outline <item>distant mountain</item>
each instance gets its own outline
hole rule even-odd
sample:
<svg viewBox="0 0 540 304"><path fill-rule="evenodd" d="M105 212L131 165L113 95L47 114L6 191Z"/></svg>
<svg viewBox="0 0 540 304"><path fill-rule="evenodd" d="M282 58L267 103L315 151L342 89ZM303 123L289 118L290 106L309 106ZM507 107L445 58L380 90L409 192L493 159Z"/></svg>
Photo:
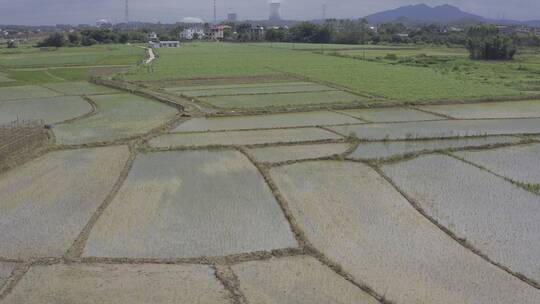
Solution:
<svg viewBox="0 0 540 304"><path fill-rule="evenodd" d="M476 15L464 12L458 8L450 5L444 5L432 7L424 4L417 5L410 5L391 10L384 11L367 16L365 17L372 23L380 23L397 22L399 21L409 23L451 23L465 21L474 21L481 22L485 20L483 17Z"/></svg>
<svg viewBox="0 0 540 304"><path fill-rule="evenodd" d="M398 9L389 10L373 14L365 17L372 23L376 24L393 22L412 23L439 23L443 24L456 23L487 22L487 23L524 25L536 27L540 27L540 20L524 21L487 19L481 16L465 12L457 7L449 5L442 5L433 7L423 4L419 4L417 5L410 5L397 8Z"/></svg>

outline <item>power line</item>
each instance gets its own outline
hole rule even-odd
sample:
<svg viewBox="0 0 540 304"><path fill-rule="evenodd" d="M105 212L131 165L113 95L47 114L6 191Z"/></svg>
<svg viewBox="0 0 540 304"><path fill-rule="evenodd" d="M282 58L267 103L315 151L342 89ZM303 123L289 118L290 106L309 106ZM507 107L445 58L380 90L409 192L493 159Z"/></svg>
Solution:
<svg viewBox="0 0 540 304"><path fill-rule="evenodd" d="M125 0L125 20L126 24L129 23L129 0Z"/></svg>

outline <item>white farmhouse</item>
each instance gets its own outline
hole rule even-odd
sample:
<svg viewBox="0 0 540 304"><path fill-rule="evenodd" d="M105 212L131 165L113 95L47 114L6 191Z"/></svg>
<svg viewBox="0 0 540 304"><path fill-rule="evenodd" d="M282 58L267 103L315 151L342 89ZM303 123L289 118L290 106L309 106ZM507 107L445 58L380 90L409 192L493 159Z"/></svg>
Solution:
<svg viewBox="0 0 540 304"><path fill-rule="evenodd" d="M191 27L183 30L179 35L180 40L186 40L201 39L205 36L204 29L200 27Z"/></svg>
<svg viewBox="0 0 540 304"><path fill-rule="evenodd" d="M201 39L205 37L204 25L204 21L202 19L194 17L187 17L182 19L181 23L185 28L179 35L179 40L186 40Z"/></svg>
<svg viewBox="0 0 540 304"><path fill-rule="evenodd" d="M158 48L176 48L180 46L180 42L178 41L150 41L148 46L151 48L155 49Z"/></svg>

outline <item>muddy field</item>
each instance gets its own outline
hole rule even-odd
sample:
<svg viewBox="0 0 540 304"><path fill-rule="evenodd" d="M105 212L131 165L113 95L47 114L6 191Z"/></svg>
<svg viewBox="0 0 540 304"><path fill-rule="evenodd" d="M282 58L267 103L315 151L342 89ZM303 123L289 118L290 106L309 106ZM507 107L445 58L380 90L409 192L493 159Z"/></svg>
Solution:
<svg viewBox="0 0 540 304"><path fill-rule="evenodd" d="M540 101L435 105L368 109L355 107L356 98L367 98L324 84L277 76L248 79L202 79L138 83L151 93L128 92L83 82L0 88L0 121L19 116L50 122L51 141L37 156L0 174L0 303L137 303L272 304L380 303L384 304L455 303L540 304L540 190ZM351 97L346 108L328 93ZM235 107L244 108L239 112L228 111ZM223 112L218 106L231 107Z"/></svg>

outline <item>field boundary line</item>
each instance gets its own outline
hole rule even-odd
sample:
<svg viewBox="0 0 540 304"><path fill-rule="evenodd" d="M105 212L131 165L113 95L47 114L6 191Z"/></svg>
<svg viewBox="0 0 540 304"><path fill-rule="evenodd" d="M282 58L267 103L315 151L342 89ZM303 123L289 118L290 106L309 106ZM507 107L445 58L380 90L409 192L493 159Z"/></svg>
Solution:
<svg viewBox="0 0 540 304"><path fill-rule="evenodd" d="M107 87L122 91L143 97L152 99L167 105L176 109L180 112L185 112L185 106L170 99L166 97L158 95L154 91L144 88L140 87L129 82L123 82L110 80L106 80L102 78L96 77L91 77L89 80L90 83Z"/></svg>
<svg viewBox="0 0 540 304"><path fill-rule="evenodd" d="M0 302L3 300L13 291L24 276L30 269L32 262L27 262L16 265L4 285L0 285Z"/></svg>
<svg viewBox="0 0 540 304"><path fill-rule="evenodd" d="M306 254L316 259L335 273L361 290L365 292L383 304L392 304L383 297L365 284L355 280L353 276L349 274L339 265L333 262L311 244L303 230L293 214L288 203L271 176L270 169L272 168L258 162L249 152L245 147L238 147L237 150L245 156L258 170L273 194L285 217L298 243Z"/></svg>
<svg viewBox="0 0 540 304"><path fill-rule="evenodd" d="M167 134L173 135L176 134L180 135L183 134L206 134L216 133L239 132L248 132L261 131L280 130L284 130L307 129L315 129L323 127L329 127L350 126L354 126L363 125L362 121L357 123L345 124L333 124L301 126L281 127L258 128L240 129L221 129L217 130L195 131L175 131L173 130Z"/></svg>
<svg viewBox="0 0 540 304"><path fill-rule="evenodd" d="M493 175L506 181L519 188L536 195L540 195L540 184L528 184L514 180L503 175L497 173L481 165L477 164L459 156L454 154L456 152L461 152L459 151L444 151L439 154L451 157ZM518 144L505 146L495 147L491 149L498 149L519 146L535 145L538 143L535 140L529 141L524 140L524 141ZM536 191L526 186L528 185L531 186L535 185L539 186L539 191ZM462 151L479 152L486 149L471 149L467 150ZM536 282L539 287L540 290L540 283Z"/></svg>
<svg viewBox="0 0 540 304"><path fill-rule="evenodd" d="M395 184L391 178L383 172L379 165L372 162L351 160L349 161L362 163L370 167L391 185L396 191L402 195L417 212L434 225L441 231L460 245L472 253L483 259L486 262L500 269L532 287L536 289L540 289L540 285L536 282L519 273L515 272L508 267L494 261L487 255L474 246L465 239L460 237L451 230L437 221L434 217L430 216L418 202L411 197Z"/></svg>
<svg viewBox="0 0 540 304"><path fill-rule="evenodd" d="M65 260L73 260L80 259L82 255L88 239L93 228L101 216L112 202L127 178L134 164L137 154L135 147L131 143L129 146L129 155L127 160L115 183L107 196L101 204L92 215L83 229L64 255Z"/></svg>
<svg viewBox="0 0 540 304"><path fill-rule="evenodd" d="M185 96L191 98L200 98L221 97L225 97L248 96L254 96L275 95L298 94L315 93L336 92L340 92L342 91L334 88L328 88L330 89L325 89L313 91L305 91L283 92L261 93L245 93L225 94L209 95L199 96L195 96L185 95L184 93L189 91L183 90L185 91L172 91L178 94L182 94L182 96ZM199 91L203 91L205 90L201 90Z"/></svg>
<svg viewBox="0 0 540 304"><path fill-rule="evenodd" d="M343 112L346 110L337 110L331 109L333 110L328 110L331 112L342 115L355 119L359 121L367 124L371 123L375 123L372 121L368 120L364 118L356 117L347 113Z"/></svg>
<svg viewBox="0 0 540 304"><path fill-rule="evenodd" d="M210 91L214 91L234 89L251 89L264 88L287 87L303 86L312 85L316 85L316 83L309 82L303 81L298 81L294 82L271 82L249 83L227 84L205 85L194 85L176 86L169 87L165 86L161 87L158 87L158 89L170 92L178 92L187 91L191 92Z"/></svg>
<svg viewBox="0 0 540 304"><path fill-rule="evenodd" d="M96 115L99 113L98 105L89 97L86 95L84 95L80 97L86 101L90 106L91 107L91 111L87 113L77 117L65 120L60 122L54 123L59 125L62 124L67 124L76 122L80 120L83 120Z"/></svg>
<svg viewBox="0 0 540 304"><path fill-rule="evenodd" d="M272 71L273 71L296 77L305 81L327 86L342 91L361 97L371 99L380 99L387 100L387 97L375 95L367 92L360 91L356 91L350 88L334 83L318 79L308 77L303 75L277 69L269 67L265 67Z"/></svg>
<svg viewBox="0 0 540 304"><path fill-rule="evenodd" d="M62 81L63 82L67 82L67 80L65 79L52 74L53 73L50 73L49 69L46 69L44 73L50 77L56 80Z"/></svg>
<svg viewBox="0 0 540 304"><path fill-rule="evenodd" d="M339 139L329 139L306 141L282 142L251 144L222 145L218 144L199 145L183 146L182 145L165 147L159 147L151 146L151 150L155 152L174 151L187 151L208 150L235 149L240 147L253 148L260 148L280 146L297 145L305 145L324 144L345 143L347 138L341 138Z"/></svg>
<svg viewBox="0 0 540 304"><path fill-rule="evenodd" d="M43 84L34 85L43 89L51 91L55 93L60 94L60 96L69 96L64 93L64 92L51 88L44 86L48 83L41 83ZM35 99L33 98L25 98L28 99ZM53 98L55 98L54 97L50 97ZM54 96L56 97L58 96Z"/></svg>
<svg viewBox="0 0 540 304"><path fill-rule="evenodd" d="M396 154L388 157L378 158L357 158L346 156L346 160L356 162L369 162L378 165L387 165L397 163L414 159L424 155L450 153L466 151L482 151L501 148L517 146L528 144L531 144L525 140L520 140L522 141L511 143L502 143L488 144L473 146L474 145L453 148L429 149L425 149L412 152ZM400 142L398 141L390 141L388 143ZM367 143L379 143L377 142L364 142ZM359 142L358 145L359 145L363 142ZM498 135L493 137L499 137Z"/></svg>
<svg viewBox="0 0 540 304"><path fill-rule="evenodd" d="M212 266L216 279L222 284L226 291L230 294L231 300L233 304L249 304L245 296L242 292L240 288L240 282L237 276L233 271L230 265L216 264Z"/></svg>
<svg viewBox="0 0 540 304"><path fill-rule="evenodd" d="M145 264L166 265L213 265L217 264L228 265L235 265L250 262L299 256L305 256L306 254L302 248L298 247L291 247L287 248L275 249L268 251L257 251L220 256L206 256L188 257L166 258L139 258L117 257L97 257L91 256L74 259L67 259L64 257L41 257L25 259L15 259L0 257L0 262L23 264L24 263L32 263L32 265L54 265L59 264L63 265L67 264L76 265L108 264L113 265L141 265Z"/></svg>
<svg viewBox="0 0 540 304"><path fill-rule="evenodd" d="M444 119L451 120L458 120L458 118L452 117L452 116L439 113L420 108L417 106L415 106L409 105L408 108L421 112L439 117L446 118Z"/></svg>

